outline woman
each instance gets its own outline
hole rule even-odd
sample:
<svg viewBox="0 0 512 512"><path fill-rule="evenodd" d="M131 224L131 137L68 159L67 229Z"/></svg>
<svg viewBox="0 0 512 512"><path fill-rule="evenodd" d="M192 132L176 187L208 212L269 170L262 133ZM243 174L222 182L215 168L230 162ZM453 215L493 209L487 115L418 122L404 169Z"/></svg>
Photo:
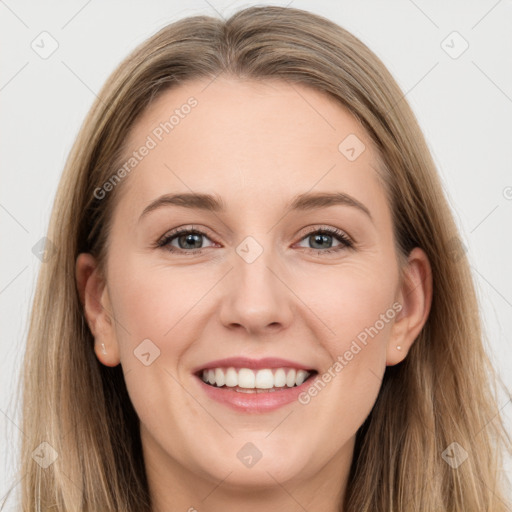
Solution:
<svg viewBox="0 0 512 512"><path fill-rule="evenodd" d="M500 473L502 451L509 441L498 412L492 370L484 350L477 303L466 256L423 135L396 82L376 56L356 37L324 18L295 8L250 7L223 21L203 16L185 19L164 28L134 51L109 78L80 131L59 186L48 235L57 252L41 269L28 338L23 380L22 509L73 511L267 510L380 511L507 511Z"/></svg>

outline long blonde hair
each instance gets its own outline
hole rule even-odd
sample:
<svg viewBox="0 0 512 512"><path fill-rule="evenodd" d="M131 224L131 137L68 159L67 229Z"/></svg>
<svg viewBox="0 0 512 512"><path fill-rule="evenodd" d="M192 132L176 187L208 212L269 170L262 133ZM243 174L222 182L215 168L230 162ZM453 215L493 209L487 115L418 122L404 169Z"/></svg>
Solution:
<svg viewBox="0 0 512 512"><path fill-rule="evenodd" d="M37 282L22 372L21 462L16 480L20 479L22 511L93 511L140 512L152 510L141 450L138 419L127 393L121 366L106 367L94 356L92 335L86 323L75 280L75 262L79 252L92 252L104 264L112 213L122 184L100 201L93 192L107 182L117 168L129 130L146 107L160 92L194 78L216 78L220 73L254 79L279 79L312 87L338 100L361 122L380 154L399 253L403 257L416 245L426 252L431 263L434 293L430 316L404 362L387 368L375 406L357 434L355 451L343 511L347 512L478 511L506 512L506 499L500 474L502 452L511 445L497 406L497 376L485 352L479 309L468 262L431 156L417 121L397 84L378 57L353 35L325 18L299 9L268 6L243 9L226 21L198 15L168 25L138 47L109 77L88 115L69 156L57 193L47 234L56 250L42 266ZM456 468L444 461L455 454L467 453L467 459ZM35 449L48 464L46 468L36 462Z"/></svg>

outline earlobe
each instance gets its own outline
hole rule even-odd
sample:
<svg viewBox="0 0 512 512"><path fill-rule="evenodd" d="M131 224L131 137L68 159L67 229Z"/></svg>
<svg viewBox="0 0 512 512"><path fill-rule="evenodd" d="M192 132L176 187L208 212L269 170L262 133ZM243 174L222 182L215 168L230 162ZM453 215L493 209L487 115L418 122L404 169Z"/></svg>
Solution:
<svg viewBox="0 0 512 512"><path fill-rule="evenodd" d="M408 258L407 266L404 270L404 277L400 287L398 300L403 307L396 318L387 348L386 365L391 366L397 364L404 360L410 348L426 323L430 310L432 299L432 277L430 263L426 254L423 250L417 247L412 250Z"/></svg>
<svg viewBox="0 0 512 512"><path fill-rule="evenodd" d="M100 272L95 258L90 253L81 253L77 258L75 271L78 291L84 314L87 323L95 340L95 353L100 362L107 366L117 366L120 361L118 348L106 282Z"/></svg>

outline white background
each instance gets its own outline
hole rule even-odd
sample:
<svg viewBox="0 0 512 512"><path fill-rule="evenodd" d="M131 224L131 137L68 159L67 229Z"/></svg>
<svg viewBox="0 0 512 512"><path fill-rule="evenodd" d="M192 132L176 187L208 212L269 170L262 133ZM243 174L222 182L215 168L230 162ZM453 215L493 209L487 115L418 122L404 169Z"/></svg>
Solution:
<svg viewBox="0 0 512 512"><path fill-rule="evenodd" d="M289 5L322 14L355 34L381 58L401 87L418 118L436 162L471 261L491 348L491 356L507 386L512 389L512 280L511 263L512 177L512 0L451 1L402 0L390 1L291 1ZM37 2L0 0L0 88L1 114L0 263L0 309L2 317L0 377L0 501L10 487L17 454L19 406L13 395L25 346L29 311L40 262L31 249L45 235L57 185L67 156L83 120L101 86L117 65L134 47L168 23L189 15L203 14L227 17L237 10L256 3L215 0L179 1L57 1ZM47 59L42 59L30 46L46 30L58 43L58 49ZM441 44L455 30L470 44L467 50L454 60ZM452 36L443 44L453 46L452 53L461 49L463 41ZM511 421L512 405L503 398L499 406ZM269 2L284 6L287 2Z"/></svg>

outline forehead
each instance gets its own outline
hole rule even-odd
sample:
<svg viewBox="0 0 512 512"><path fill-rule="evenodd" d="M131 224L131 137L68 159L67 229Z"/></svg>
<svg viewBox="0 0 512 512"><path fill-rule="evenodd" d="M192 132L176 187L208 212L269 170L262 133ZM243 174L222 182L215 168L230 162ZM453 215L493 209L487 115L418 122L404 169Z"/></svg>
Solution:
<svg viewBox="0 0 512 512"><path fill-rule="evenodd" d="M185 83L164 92L151 104L133 126L128 140L125 160L138 151L138 160L123 185L132 197L131 208L141 211L148 202L167 192L200 192L213 193L241 201L235 206L249 208L245 194L258 197L261 201L253 206L262 208L261 198L266 197L270 208L273 199L287 201L292 194L337 188L357 195L362 199L373 200L381 191L377 176L378 160L369 137L357 119L335 99L309 87L277 80L244 80L220 76L214 80L198 80ZM140 151L143 146L151 149Z"/></svg>

